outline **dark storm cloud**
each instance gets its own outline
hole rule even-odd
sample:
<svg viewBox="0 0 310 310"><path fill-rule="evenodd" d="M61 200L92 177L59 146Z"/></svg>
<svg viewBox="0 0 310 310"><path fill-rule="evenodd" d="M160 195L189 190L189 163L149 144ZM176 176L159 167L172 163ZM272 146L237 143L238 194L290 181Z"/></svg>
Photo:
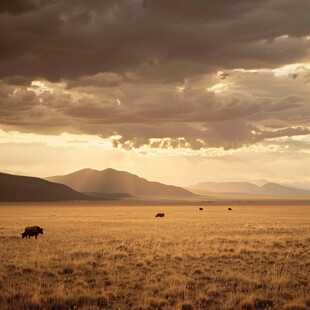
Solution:
<svg viewBox="0 0 310 310"><path fill-rule="evenodd" d="M89 86L98 87L113 87L120 86L124 80L124 77L120 75L113 73L101 73L91 76L86 76L79 78L75 80L71 80L67 81L67 87L68 89L78 87L85 87Z"/></svg>
<svg viewBox="0 0 310 310"><path fill-rule="evenodd" d="M24 86L30 86L32 81L33 80L25 76L9 76L3 79L3 81L9 85Z"/></svg>
<svg viewBox="0 0 310 310"><path fill-rule="evenodd" d="M15 1L9 0L2 0L0 3L0 13L21 14L32 10L39 9L42 4L47 1L41 0L13 0Z"/></svg>
<svg viewBox="0 0 310 310"><path fill-rule="evenodd" d="M120 139L114 138L114 145L128 149L148 145L154 148L183 147L194 149L213 147L236 148L256 143L266 139L309 134L307 127L310 123L309 92L306 87L309 82L308 70L276 78L271 71L267 73L237 72L231 69L245 69L274 68L291 63L304 61L309 55L310 39L306 38L310 33L310 0L300 0L297 5L296 0L226 0L222 1L206 0L143 0L86 1L78 0L55 1L41 0L5 1L0 4L0 122L2 128L29 132L55 134L63 132L95 134L105 138L120 134ZM216 83L227 83L229 91L218 94L211 90ZM30 84L35 79L43 80L51 88L43 88Z"/></svg>
<svg viewBox="0 0 310 310"><path fill-rule="evenodd" d="M260 0L212 1L201 0L191 1L184 0L176 1L128 1L122 0L108 1L94 0L90 1L74 0L58 1L29 0L25 1L1 1L0 28L1 45L0 52L0 76L21 75L37 78L46 78L52 81L67 79L71 80L79 77L107 72L116 73L133 72L148 79L175 81L200 73L204 73L222 69L240 67L247 68L272 67L300 60L308 53L309 41L301 38L309 34L310 22L308 15L310 4L308 0L300 0L297 5L295 0L276 0L264 1Z"/></svg>
<svg viewBox="0 0 310 310"><path fill-rule="evenodd" d="M287 137L302 135L306 135L310 134L310 129L306 128L296 127L298 128L287 128L279 130L273 131L259 131L259 133L256 138L259 141L261 141L267 138L270 139L270 138Z"/></svg>

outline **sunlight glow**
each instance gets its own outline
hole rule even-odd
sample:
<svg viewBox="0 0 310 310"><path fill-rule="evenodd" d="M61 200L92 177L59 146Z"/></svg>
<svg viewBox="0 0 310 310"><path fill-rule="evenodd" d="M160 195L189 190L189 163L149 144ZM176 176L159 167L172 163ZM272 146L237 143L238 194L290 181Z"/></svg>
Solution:
<svg viewBox="0 0 310 310"><path fill-rule="evenodd" d="M276 77L288 75L293 74L297 74L305 71L310 68L307 64L303 63L295 63L297 64L292 64L288 65L272 70L272 71Z"/></svg>
<svg viewBox="0 0 310 310"><path fill-rule="evenodd" d="M38 143L43 144L54 147L76 147L80 148L97 147L108 149L113 149L112 145L109 139L104 139L99 137L95 135L77 134L70 134L65 132L59 135L42 135L30 133L23 133L16 131L4 131L0 129L0 144L9 143L27 144L28 143Z"/></svg>
<svg viewBox="0 0 310 310"><path fill-rule="evenodd" d="M223 83L219 83L209 88L207 88L208 91L216 93L220 93L227 89L229 87L225 84Z"/></svg>
<svg viewBox="0 0 310 310"><path fill-rule="evenodd" d="M31 86L26 88L29 91L33 91L37 94L35 95L39 95L47 91L51 93L53 93L53 89L52 88L47 86L44 82L37 80L31 82Z"/></svg>

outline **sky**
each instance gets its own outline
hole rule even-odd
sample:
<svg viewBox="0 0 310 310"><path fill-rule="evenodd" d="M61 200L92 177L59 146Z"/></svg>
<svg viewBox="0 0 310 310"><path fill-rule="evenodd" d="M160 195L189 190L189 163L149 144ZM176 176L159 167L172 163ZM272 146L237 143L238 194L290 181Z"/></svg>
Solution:
<svg viewBox="0 0 310 310"><path fill-rule="evenodd" d="M6 0L0 2L0 171L42 177L69 173L84 168L103 170L109 167L134 173L151 180L183 186L205 181L232 181L264 179L275 182L310 182L310 0L168 0L62 0Z"/></svg>

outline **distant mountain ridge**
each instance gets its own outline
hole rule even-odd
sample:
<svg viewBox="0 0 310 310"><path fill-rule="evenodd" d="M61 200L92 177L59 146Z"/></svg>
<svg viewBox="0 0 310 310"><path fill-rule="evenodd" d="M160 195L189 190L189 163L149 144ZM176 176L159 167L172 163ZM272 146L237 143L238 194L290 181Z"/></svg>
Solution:
<svg viewBox="0 0 310 310"><path fill-rule="evenodd" d="M189 191L183 188L171 185L167 185L157 182L152 182L125 171L120 171L109 168L108 169L100 171L99 170L87 169L80 170L67 175L49 177L45 179L50 181L64 184L82 193L126 193L133 196L166 197L195 197L196 195Z"/></svg>
<svg viewBox="0 0 310 310"><path fill-rule="evenodd" d="M231 195L246 195L269 196L297 197L310 197L310 190L299 189L278 184L274 183L267 183L261 186L256 185L249 182L203 182L187 187L187 189L195 193L202 195L225 195L223 196Z"/></svg>
<svg viewBox="0 0 310 310"><path fill-rule="evenodd" d="M10 174L0 173L0 201L7 202L15 202L56 201L79 200L87 200L91 198L68 187L68 186L61 184L57 184L49 181L34 177L12 175Z"/></svg>
<svg viewBox="0 0 310 310"><path fill-rule="evenodd" d="M80 200L108 200L129 199L135 196L143 198L200 198L197 195L224 197L231 196L261 196L291 198L310 198L310 190L301 189L274 183L267 183L261 186L248 182L205 182L184 188L171 185L167 185L157 182L152 182L125 171L119 171L110 168L102 171L90 169L84 169L67 175L50 177L45 179L40 178L0 173L0 201L6 202L57 201Z"/></svg>
<svg viewBox="0 0 310 310"><path fill-rule="evenodd" d="M310 190L310 182L293 182L289 183L280 183L281 185L295 188L300 189L306 190Z"/></svg>

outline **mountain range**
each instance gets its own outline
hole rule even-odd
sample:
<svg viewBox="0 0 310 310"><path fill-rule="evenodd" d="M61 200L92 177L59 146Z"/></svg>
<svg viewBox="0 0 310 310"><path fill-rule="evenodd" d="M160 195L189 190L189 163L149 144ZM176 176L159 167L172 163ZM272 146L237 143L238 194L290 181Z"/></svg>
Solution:
<svg viewBox="0 0 310 310"><path fill-rule="evenodd" d="M147 198L158 199L201 199L201 196L208 196L220 198L226 198L230 196L238 196L242 197L246 196L288 198L310 198L310 190L300 189L273 183L269 183L265 180L259 185L248 182L205 182L190 186L186 188L149 181L136 175L123 171L114 170L110 168L102 171L90 169L85 169L66 175L49 177L44 179L34 177L22 176L0 173L0 201L55 201L78 200L105 200L126 199L135 197L141 199Z"/></svg>
<svg viewBox="0 0 310 310"><path fill-rule="evenodd" d="M92 169L84 169L67 175L50 177L46 178L49 181L60 183L64 184L74 189L74 190L92 195L92 193L126 193L134 196L151 197L163 197L176 198L180 197L185 198L195 197L196 195L184 188L171 185L167 185L157 182L152 182L145 179L124 171L120 171L109 168L105 170L100 171Z"/></svg>
<svg viewBox="0 0 310 310"><path fill-rule="evenodd" d="M278 184L270 182L260 186L253 184L249 182L203 182L187 187L187 189L194 193L201 195L212 196L223 196L240 195L244 196L251 195L256 196L297 197L310 197L310 190L299 189Z"/></svg>

